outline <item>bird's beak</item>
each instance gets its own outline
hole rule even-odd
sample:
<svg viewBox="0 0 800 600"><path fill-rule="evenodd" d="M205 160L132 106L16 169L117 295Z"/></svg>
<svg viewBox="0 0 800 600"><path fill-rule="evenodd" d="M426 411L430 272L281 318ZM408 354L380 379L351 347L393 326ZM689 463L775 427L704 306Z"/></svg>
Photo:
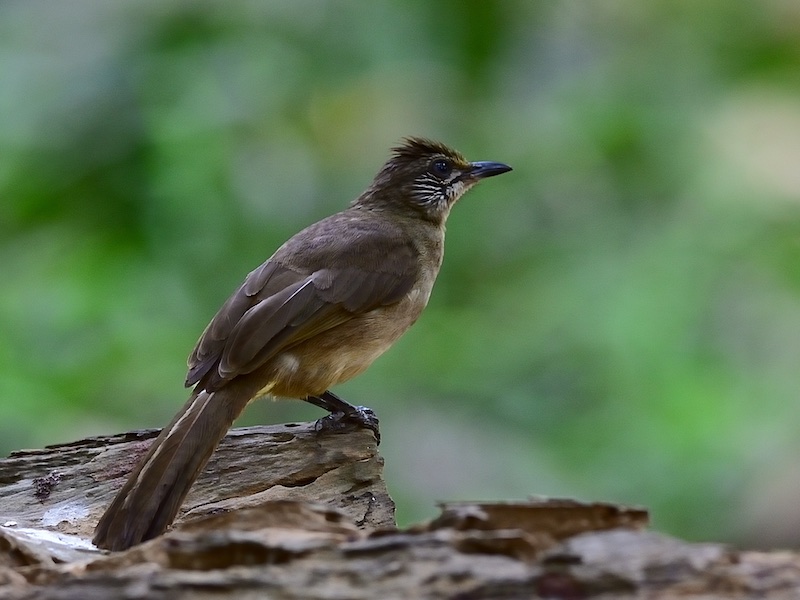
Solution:
<svg viewBox="0 0 800 600"><path fill-rule="evenodd" d="M504 163L485 161L471 162L471 168L469 172L469 177L475 179L481 179L505 173L512 170L512 168Z"/></svg>

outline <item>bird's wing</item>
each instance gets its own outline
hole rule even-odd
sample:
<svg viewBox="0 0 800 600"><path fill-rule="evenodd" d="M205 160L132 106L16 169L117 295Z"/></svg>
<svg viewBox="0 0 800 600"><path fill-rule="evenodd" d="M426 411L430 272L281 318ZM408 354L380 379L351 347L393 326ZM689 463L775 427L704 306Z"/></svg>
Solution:
<svg viewBox="0 0 800 600"><path fill-rule="evenodd" d="M323 230L309 236L307 229L288 242L270 259L248 275L245 281L220 309L204 331L189 359L186 386L203 381L204 387L213 388L236 376L254 371L279 352L375 308L398 302L411 290L418 274L417 255L413 245L401 235L372 230L360 231L356 237L328 235ZM304 250L299 253L291 248L299 244Z"/></svg>

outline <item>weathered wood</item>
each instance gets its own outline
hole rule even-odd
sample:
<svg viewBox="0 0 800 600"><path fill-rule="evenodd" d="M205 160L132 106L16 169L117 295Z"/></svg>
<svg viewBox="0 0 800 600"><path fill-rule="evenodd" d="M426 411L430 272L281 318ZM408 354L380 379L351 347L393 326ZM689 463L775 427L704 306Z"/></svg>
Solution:
<svg viewBox="0 0 800 600"><path fill-rule="evenodd" d="M344 435L318 435L312 424L235 428L224 439L189 494L176 521L178 529L187 520L208 514L260 505L268 501L298 498L342 511L351 521L370 527L394 526L394 506L382 478L382 460L377 453L375 439L370 431L358 431ZM85 558L96 522L131 470L147 450L158 430L144 430L108 437L97 437L37 450L16 452L0 462L0 525L12 523L11 527L0 528L0 535L10 536L25 549L16 554L18 564L37 564L42 557L25 554L43 546L54 560L67 561Z"/></svg>
<svg viewBox="0 0 800 600"><path fill-rule="evenodd" d="M401 532L393 527L393 505L382 480L382 463L370 432L320 436L308 424L232 430L191 492L173 531L125 552L109 554L94 549L89 542L94 523L156 432L138 432L17 453L0 462L0 598L21 599L206 598L339 599L452 598L497 600L523 598L599 599L668 598L800 598L800 557L794 553L741 553L717 544L691 544L645 530L647 511L608 504L553 500L500 503L456 503L444 505L440 518Z"/></svg>

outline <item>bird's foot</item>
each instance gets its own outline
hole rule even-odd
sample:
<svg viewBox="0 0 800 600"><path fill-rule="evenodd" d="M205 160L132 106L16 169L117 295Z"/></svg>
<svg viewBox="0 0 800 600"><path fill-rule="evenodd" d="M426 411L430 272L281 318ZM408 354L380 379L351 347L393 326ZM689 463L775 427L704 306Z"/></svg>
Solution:
<svg viewBox="0 0 800 600"><path fill-rule="evenodd" d="M379 419L372 409L362 406L350 406L352 410L332 412L328 415L317 420L315 426L316 432L321 433L351 431L356 428L365 428L371 430L375 436L378 445L380 444L381 438L379 427Z"/></svg>

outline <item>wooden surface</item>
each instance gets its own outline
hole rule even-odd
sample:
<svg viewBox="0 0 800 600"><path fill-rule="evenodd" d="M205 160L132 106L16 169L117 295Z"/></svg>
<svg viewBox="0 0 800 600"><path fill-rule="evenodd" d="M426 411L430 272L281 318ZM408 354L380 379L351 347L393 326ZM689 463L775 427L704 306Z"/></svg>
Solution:
<svg viewBox="0 0 800 600"><path fill-rule="evenodd" d="M89 543L94 523L156 432L133 432L18 453L0 461L0 598L18 599L209 598L342 599L447 598L500 600L522 598L602 599L651 598L800 598L800 560L795 553L738 552L717 544L690 544L646 530L647 511L601 503L583 503L567 500L534 500L504 503L451 503L432 522L401 531L394 528L393 505L382 480L382 462L370 431L318 436L310 424L235 429L228 435L191 492L172 532L127 551L113 554L98 551Z"/></svg>

